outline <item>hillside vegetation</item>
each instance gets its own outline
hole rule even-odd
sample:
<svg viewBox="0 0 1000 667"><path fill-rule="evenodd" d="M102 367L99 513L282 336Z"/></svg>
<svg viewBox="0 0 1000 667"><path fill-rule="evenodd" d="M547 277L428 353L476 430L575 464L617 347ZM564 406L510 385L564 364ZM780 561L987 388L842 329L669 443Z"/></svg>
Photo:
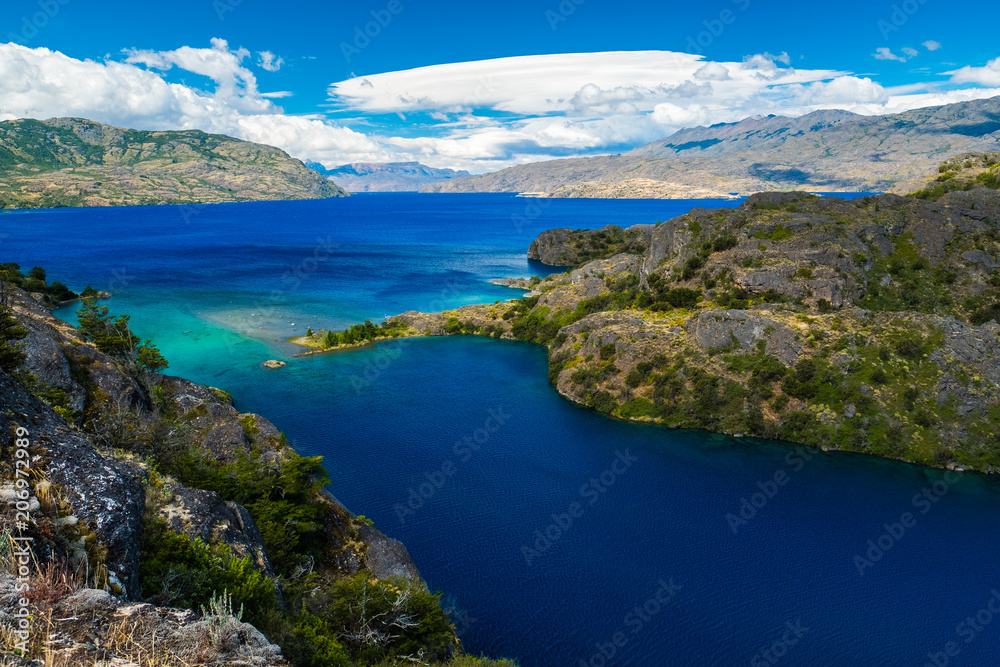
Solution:
<svg viewBox="0 0 1000 667"><path fill-rule="evenodd" d="M228 392L161 374L169 365L154 343L137 337L126 314L113 315L93 299L82 302L77 329L49 315L46 300L52 288L40 266L25 274L13 263L0 266L0 447L7 453L0 467L0 541L0 600L8 610L24 608L32 631L19 638L17 616L0 614L0 664L68 667L117 664L150 667L176 665L282 667L447 664L463 667L515 667L513 663L464 656L453 623L462 612L445 612L440 595L429 592L404 546L380 533L366 517L353 515L324 490L329 480L320 457L300 457L265 416L238 411Z"/></svg>
<svg viewBox="0 0 1000 667"><path fill-rule="evenodd" d="M796 442L827 448L867 453L932 465L1000 472L1000 192L996 191L997 155L964 156L960 163L949 161L939 174L956 174L938 183L953 190L912 196L881 195L849 201L798 193L766 193L752 196L737 209L697 210L669 221L624 229L612 225L600 230L550 230L531 243L529 256L553 264L577 267L536 283L528 298L434 314L406 313L396 319L428 334L467 333L538 342L549 348L550 379L566 397L616 417Z"/></svg>
<svg viewBox="0 0 1000 667"><path fill-rule="evenodd" d="M0 122L0 207L27 208L62 206L92 206L208 203L288 199L309 199L345 196L345 191L277 148L197 131L150 132L118 128L80 119L64 118L45 121L25 119Z"/></svg>

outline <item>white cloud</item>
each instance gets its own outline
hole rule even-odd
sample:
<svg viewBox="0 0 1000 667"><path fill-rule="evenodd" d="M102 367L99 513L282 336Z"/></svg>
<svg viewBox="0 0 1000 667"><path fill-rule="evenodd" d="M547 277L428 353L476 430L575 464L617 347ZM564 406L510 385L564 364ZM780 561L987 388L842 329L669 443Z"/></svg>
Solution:
<svg viewBox="0 0 1000 667"><path fill-rule="evenodd" d="M911 47L904 47L900 50L908 57L911 58L915 57L919 55L919 51Z"/></svg>
<svg viewBox="0 0 1000 667"><path fill-rule="evenodd" d="M660 125L677 127L694 126L707 123L711 115L706 107L698 106L683 107L667 102L656 105L653 111L653 120Z"/></svg>
<svg viewBox="0 0 1000 667"><path fill-rule="evenodd" d="M263 51L258 53L258 66L270 72L275 72L279 71L284 62L282 58L269 51Z"/></svg>
<svg viewBox="0 0 1000 667"><path fill-rule="evenodd" d="M893 53L890 48L884 47L879 47L873 55L877 60L888 60L902 62L906 62L906 58Z"/></svg>
<svg viewBox="0 0 1000 667"><path fill-rule="evenodd" d="M941 48L942 45L938 42L934 40L930 40L923 42L923 46L929 51L935 51Z"/></svg>
<svg viewBox="0 0 1000 667"><path fill-rule="evenodd" d="M802 94L797 98L802 104L819 105L837 105L848 106L874 104L886 104L890 98L889 93L879 84L868 78L860 78L852 76L842 76L827 82L817 82L803 87Z"/></svg>
<svg viewBox="0 0 1000 667"><path fill-rule="evenodd" d="M700 56L673 52L645 51L525 56L434 66L367 76L334 83L330 88L331 99L339 106L374 113L427 110L465 112L475 109L489 109L499 112L539 115L570 112L581 105L585 108L592 102L628 101L636 104L640 110L649 111L661 101L714 93L743 95L766 86L757 75L763 72L786 83L800 83L831 78L844 73L834 70L800 70L778 67L771 55L750 56L742 63L712 63L707 72L717 75L724 69L730 78L707 84L704 80L706 62ZM700 70L703 79L695 79Z"/></svg>
<svg viewBox="0 0 1000 667"><path fill-rule="evenodd" d="M242 66L242 61L251 54L245 49L231 50L224 39L211 39L212 48L206 49L185 46L172 51L155 51L131 49L127 51L128 56L124 62L131 64L141 64L151 69L168 71L175 66L186 71L209 77L217 84L217 96L229 99L254 100L258 93L256 79L252 72Z"/></svg>
<svg viewBox="0 0 1000 667"><path fill-rule="evenodd" d="M787 66L787 55L753 54L738 62L714 62L695 55L666 52L624 52L530 56L436 66L367 76L335 83L329 88L337 123L321 116L290 116L274 103L291 92L261 92L254 74L246 67L250 53L214 39L210 48L183 47L166 52L128 50L125 62L78 60L44 48L33 49L13 44L0 45L0 118L74 116L141 129L200 129L278 146L298 158L315 160L330 167L349 162L418 160L432 166L485 171L548 158L622 150L667 136L682 127L737 121L749 116L773 114L797 116L819 109L844 109L867 115L1000 95L1000 60L951 72L954 83L979 84L941 92L928 83L887 89L874 80L835 70L805 70ZM168 82L169 71L177 68L209 78L201 87ZM260 53L260 64L279 62Z"/></svg>
<svg viewBox="0 0 1000 667"><path fill-rule="evenodd" d="M709 62L704 65L694 72L694 78L699 80L708 81L726 81L731 79L729 69L719 63Z"/></svg>
<svg viewBox="0 0 1000 667"><path fill-rule="evenodd" d="M951 81L954 83L967 83L978 84L986 86L1000 86L1000 57L990 61L983 67L966 66L946 73L951 75Z"/></svg>
<svg viewBox="0 0 1000 667"><path fill-rule="evenodd" d="M247 54L240 50L230 51L224 41L214 39L212 49L183 48L167 52L129 51L126 63L79 60L45 48L32 49L15 44L0 44L0 118L28 117L42 119L65 116L83 117L105 123L140 129L199 129L278 146L301 158L347 162L385 159L389 155L381 145L364 135L317 118L290 117L258 91L255 77L240 64ZM213 79L216 90L205 91L181 84L167 83L159 72L139 67L137 63L162 72L175 66Z"/></svg>

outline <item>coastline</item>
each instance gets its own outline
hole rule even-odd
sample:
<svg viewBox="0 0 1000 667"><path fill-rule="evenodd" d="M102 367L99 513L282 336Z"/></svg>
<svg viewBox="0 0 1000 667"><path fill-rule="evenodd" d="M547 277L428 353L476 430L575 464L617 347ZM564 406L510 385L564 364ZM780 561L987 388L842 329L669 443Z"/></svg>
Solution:
<svg viewBox="0 0 1000 667"><path fill-rule="evenodd" d="M858 455L870 458L909 464L925 469L960 473L965 474L973 473L990 478L1000 478L1000 473L955 465L940 466L928 462L867 452L836 448L763 435L705 428L696 425L670 424L652 417L630 417L599 410L580 397L564 391L560 387L554 386L560 397L580 407L590 410L615 421L653 426L674 431L695 431L722 437L730 437L751 442L757 441L778 442L791 446L806 447L820 452L833 454ZM528 342L545 348L546 346L533 341L521 341L511 336L498 337L479 333L463 332L450 333L429 331L424 333L407 336L408 339L444 337L470 335L482 338L491 338L516 342ZM437 316L438 313L427 314L410 312L388 318L416 315ZM549 356L551 362L551 350Z"/></svg>

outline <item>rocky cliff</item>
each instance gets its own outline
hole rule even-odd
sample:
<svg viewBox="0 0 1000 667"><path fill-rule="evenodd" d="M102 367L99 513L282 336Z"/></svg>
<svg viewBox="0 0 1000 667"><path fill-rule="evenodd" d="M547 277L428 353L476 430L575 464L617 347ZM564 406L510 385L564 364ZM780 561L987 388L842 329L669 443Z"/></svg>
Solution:
<svg viewBox="0 0 1000 667"><path fill-rule="evenodd" d="M1000 98L991 98L880 116L862 116L844 111L817 111L798 118L775 116L749 118L740 122L684 129L671 136L621 155L556 160L517 166L494 173L440 183L426 190L438 192L527 192L576 197L652 197L687 198L723 196L734 192L745 195L767 191L805 190L819 192L908 192L914 189L912 181L923 177L947 157L970 151L983 152L1000 149Z"/></svg>
<svg viewBox="0 0 1000 667"><path fill-rule="evenodd" d="M345 191L277 148L197 131L173 131L151 132L118 128L80 119L62 118L42 121L24 119L0 122L0 207L25 208L56 206L90 206L207 203L345 197Z"/></svg>
<svg viewBox="0 0 1000 667"><path fill-rule="evenodd" d="M1000 235L1000 192L996 191L1000 154L970 156L948 162L916 197L883 195L848 201L799 193L754 194L737 209L697 210L663 223L592 230L557 229L542 233L530 246L529 257L576 268L533 284L528 298L434 314L404 313L398 319L430 335L470 333L538 342L549 347L550 379L567 398L620 418L785 440L942 466L1000 472Z"/></svg>
<svg viewBox="0 0 1000 667"><path fill-rule="evenodd" d="M406 549L348 511L321 488L326 480L318 460L299 457L266 417L239 412L226 392L144 370L130 355L103 350L66 323L50 316L45 305L7 283L0 300L0 494L6 501L0 508L0 653L19 645L17 603L23 596L32 617L21 664L9 653L4 664L273 665L369 663L403 653L443 661L459 652L459 645L436 597L427 592Z"/></svg>

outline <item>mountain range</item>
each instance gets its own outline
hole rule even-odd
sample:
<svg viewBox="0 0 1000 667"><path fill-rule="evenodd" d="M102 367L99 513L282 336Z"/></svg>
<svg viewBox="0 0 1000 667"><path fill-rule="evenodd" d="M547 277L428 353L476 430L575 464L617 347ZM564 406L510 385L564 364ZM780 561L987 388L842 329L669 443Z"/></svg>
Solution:
<svg viewBox="0 0 1000 667"><path fill-rule="evenodd" d="M25 208L41 207L209 203L288 199L313 199L344 196L348 193L280 149L196 130L151 132L119 128L82 119L62 118L43 121L24 119L0 122L0 207Z"/></svg>
<svg viewBox="0 0 1000 667"><path fill-rule="evenodd" d="M821 192L906 192L922 187L937 164L952 156L971 151L995 151L1000 149L1000 96L888 115L866 116L842 110L821 110L796 118L779 116L753 117L738 122L683 129L674 134L620 155L562 159L516 166L498 172L454 180L426 187L426 192L517 192L559 197L721 197L765 191L807 190Z"/></svg>
<svg viewBox="0 0 1000 667"><path fill-rule="evenodd" d="M470 176L469 171L434 168L415 162L371 163L370 162L346 164L332 169L327 169L320 164L307 161L307 166L334 180L350 192L370 192L417 191L426 186L457 178Z"/></svg>

